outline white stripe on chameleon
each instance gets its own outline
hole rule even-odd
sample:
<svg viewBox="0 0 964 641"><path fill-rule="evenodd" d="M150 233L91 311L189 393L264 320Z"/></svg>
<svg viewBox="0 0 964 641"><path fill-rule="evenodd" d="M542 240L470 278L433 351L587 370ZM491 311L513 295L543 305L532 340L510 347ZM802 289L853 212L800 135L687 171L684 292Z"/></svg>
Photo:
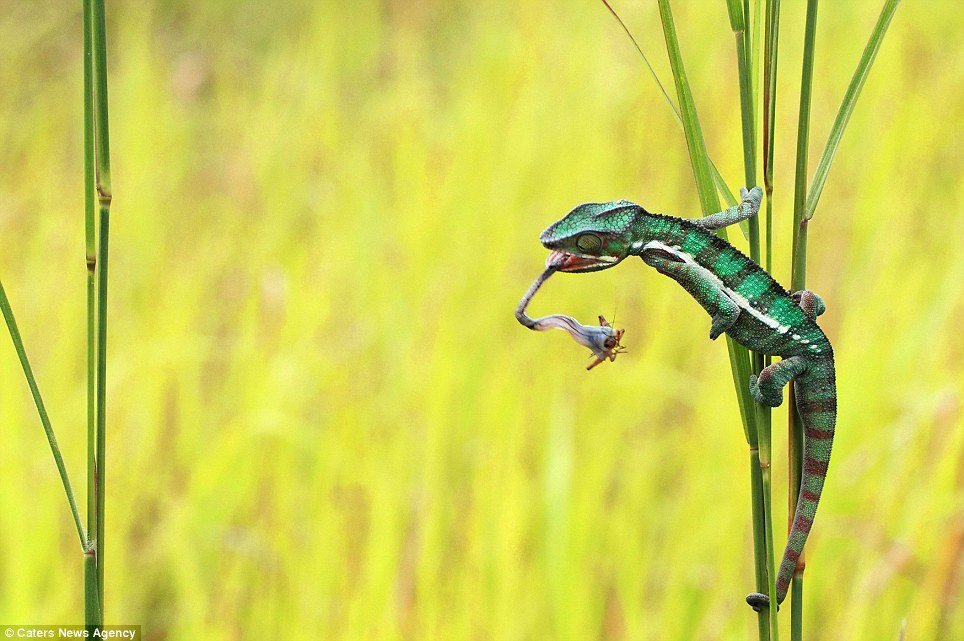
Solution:
<svg viewBox="0 0 964 641"><path fill-rule="evenodd" d="M710 277L738 306L766 325L776 330L781 334L785 334L790 330L790 326L782 325L775 319L754 308L744 296L726 286L718 276L710 270L696 262L692 255L681 250L679 246L670 246L658 241L649 241L643 249L659 249L677 257ZM795 340L799 338L798 334L794 336Z"/></svg>

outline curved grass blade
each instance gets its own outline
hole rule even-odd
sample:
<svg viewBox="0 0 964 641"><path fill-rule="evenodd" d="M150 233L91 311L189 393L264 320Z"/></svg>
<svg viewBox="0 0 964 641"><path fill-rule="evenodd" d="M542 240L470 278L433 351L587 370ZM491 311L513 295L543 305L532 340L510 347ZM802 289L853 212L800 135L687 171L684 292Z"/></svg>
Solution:
<svg viewBox="0 0 964 641"><path fill-rule="evenodd" d="M87 550L87 540L62 455L30 363L26 353L22 338L2 283L0 283L0 310L6 322L8 329L41 421L50 448L55 461L75 524L82 549Z"/></svg>
<svg viewBox="0 0 964 641"><path fill-rule="evenodd" d="M629 38L640 55L650 75L659 88L667 103L670 107L678 123L685 128L679 108L673 101L638 42L624 22L607 0L601 0L611 14L616 20ZM735 195L729 188L715 164L707 155L715 186L729 206L735 206L738 202ZM745 237L750 238L748 221L740 221L739 226ZM748 183L745 187L749 188L754 185Z"/></svg>
<svg viewBox="0 0 964 641"><path fill-rule="evenodd" d="M831 164L857 100L869 73L900 0L886 0L836 115L830 134L814 175L807 197L803 220L812 218L827 179Z"/></svg>

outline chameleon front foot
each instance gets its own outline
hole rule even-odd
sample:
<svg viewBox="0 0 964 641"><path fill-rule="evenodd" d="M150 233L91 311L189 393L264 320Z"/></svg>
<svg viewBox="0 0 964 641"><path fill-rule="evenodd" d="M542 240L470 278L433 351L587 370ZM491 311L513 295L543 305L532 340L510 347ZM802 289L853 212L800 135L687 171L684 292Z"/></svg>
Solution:
<svg viewBox="0 0 964 641"><path fill-rule="evenodd" d="M720 336L731 328L735 323L739 315L739 310L736 308L732 310L720 310L720 313L712 316L711 321L710 339L715 340Z"/></svg>
<svg viewBox="0 0 964 641"><path fill-rule="evenodd" d="M813 320L818 316L822 315L826 310L826 306L821 297L809 290L800 290L791 294L791 299L803 310L807 317Z"/></svg>
<svg viewBox="0 0 964 641"><path fill-rule="evenodd" d="M759 612L769 607L770 601L768 596L762 593L754 592L747 595L746 600L747 604L751 606L755 612ZM779 611L779 604L776 609Z"/></svg>

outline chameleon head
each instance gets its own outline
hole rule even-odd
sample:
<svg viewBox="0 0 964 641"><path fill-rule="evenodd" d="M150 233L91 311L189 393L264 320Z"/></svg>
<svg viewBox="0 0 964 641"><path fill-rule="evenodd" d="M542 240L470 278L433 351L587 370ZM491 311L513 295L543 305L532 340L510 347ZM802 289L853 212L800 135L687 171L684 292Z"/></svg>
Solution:
<svg viewBox="0 0 964 641"><path fill-rule="evenodd" d="M563 272L586 272L602 270L614 266L630 254L632 241L631 229L637 216L646 212L640 206L624 200L605 203L587 203L578 206L563 218L550 226L540 235L540 240L551 253L547 260L547 266Z"/></svg>

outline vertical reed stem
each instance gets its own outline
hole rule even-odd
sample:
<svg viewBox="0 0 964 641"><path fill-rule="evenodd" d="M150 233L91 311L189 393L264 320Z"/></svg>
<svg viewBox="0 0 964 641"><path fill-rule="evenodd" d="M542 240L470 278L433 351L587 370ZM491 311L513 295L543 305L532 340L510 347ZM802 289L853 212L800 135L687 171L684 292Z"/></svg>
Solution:
<svg viewBox="0 0 964 641"><path fill-rule="evenodd" d="M749 35L749 0L728 0L727 5L731 28L735 35L740 92L742 136L744 161L744 183L749 188L756 184L756 134L755 109L753 97L752 54ZM751 506L753 527L756 588L758 592L766 592L768 579L767 562L766 512L764 494L763 471L761 466L758 431L762 421L769 421L768 412L760 408L757 412L756 426L748 440L750 455ZM749 220L748 238L751 258L760 264L760 228L758 216ZM769 616L767 611L761 609L758 613L758 636L761 641L770 639ZM757 373L763 368L763 354L751 355L753 371Z"/></svg>
<svg viewBox="0 0 964 641"><path fill-rule="evenodd" d="M95 143L93 101L93 83L92 0L83 0L83 10L84 148L85 248L87 311L86 333L87 343L86 364L87 368L87 525L88 539L84 562L85 584L85 622L89 627L102 624L100 601L97 591L97 569L96 540L98 529L96 490L96 410L95 399L96 371L95 366L96 334L96 297L95 280L96 276L95 185Z"/></svg>
<svg viewBox="0 0 964 641"><path fill-rule="evenodd" d="M808 0L804 41L797 137L794 192L791 291L798 291L806 288L806 260L808 223L804 216L807 187L809 131L813 68L815 53L815 40L818 0ZM803 433L802 422L797 412L793 387L791 384L788 399L788 466L789 474L788 497L788 531L792 525L800 489L803 458ZM803 577L805 565L805 552L801 552L794 571L791 589L791 641L802 641Z"/></svg>
<svg viewBox="0 0 964 641"><path fill-rule="evenodd" d="M90 632L102 625L101 610L101 606L98 594L96 564L96 554L94 549L89 549L84 552L84 575L85 597L85 625Z"/></svg>
<svg viewBox="0 0 964 641"><path fill-rule="evenodd" d="M764 186L766 194L766 224L767 234L766 269L771 272L772 254L772 207L776 93L776 81L779 25L779 0L766 0L766 18L764 64L764 93L763 160ZM763 476L763 493L766 521L767 591L770 601L768 616L772 641L778 640L777 610L775 592L775 565L773 555L773 531L771 485L771 410L758 405L759 411L760 463ZM754 354L754 367L762 369L770 360L761 354Z"/></svg>
<svg viewBox="0 0 964 641"><path fill-rule="evenodd" d="M669 0L658 0L665 40L678 96L681 120L703 214L712 213L720 209L713 165L708 156L691 90L683 63ZM750 362L747 350L727 336L726 339L732 374L745 434L749 443L756 431L756 418L755 403L749 394L748 383L750 372ZM726 239L725 228L717 232Z"/></svg>
<svg viewBox="0 0 964 641"><path fill-rule="evenodd" d="M99 208L99 220L98 247L96 264L97 304L96 399L96 491L97 523L96 546L98 596L102 618L105 605L105 535L106 471L106 358L107 336L107 302L109 223L111 199L111 182L109 144L107 68L106 59L106 26L104 0L94 0L92 5L93 63L92 68L93 84L96 163L96 191Z"/></svg>

